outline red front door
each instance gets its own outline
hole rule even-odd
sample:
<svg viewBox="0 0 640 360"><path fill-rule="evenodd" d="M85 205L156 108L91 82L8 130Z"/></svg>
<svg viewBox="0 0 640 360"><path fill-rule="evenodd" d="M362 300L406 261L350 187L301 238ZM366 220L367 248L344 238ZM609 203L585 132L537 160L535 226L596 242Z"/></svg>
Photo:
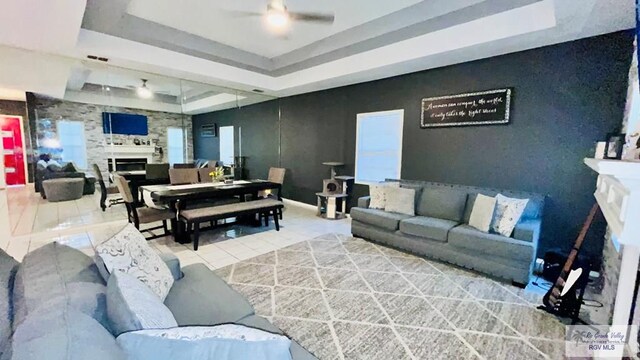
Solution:
<svg viewBox="0 0 640 360"><path fill-rule="evenodd" d="M2 156L4 163L5 174L0 174L0 176L5 176L6 185L26 185L24 161L24 145L22 141L22 131L20 117L8 117L0 117L0 128L2 139Z"/></svg>

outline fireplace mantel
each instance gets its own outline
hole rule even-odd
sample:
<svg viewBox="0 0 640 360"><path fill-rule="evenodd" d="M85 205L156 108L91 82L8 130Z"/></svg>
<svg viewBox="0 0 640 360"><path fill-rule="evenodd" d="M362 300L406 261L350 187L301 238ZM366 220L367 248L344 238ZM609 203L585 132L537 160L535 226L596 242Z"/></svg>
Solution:
<svg viewBox="0 0 640 360"><path fill-rule="evenodd" d="M150 156L154 154L155 150L155 146L141 145L110 145L107 149L115 155L118 155L115 157L134 156L140 157L141 154L145 154L142 157Z"/></svg>
<svg viewBox="0 0 640 360"><path fill-rule="evenodd" d="M597 187L594 195L607 221L609 228L621 246L622 258L615 301L612 325L628 325L634 298L634 288L638 269L640 254L640 162L634 162L618 160L606 160L586 158L584 163L599 174L597 182Z"/></svg>
<svg viewBox="0 0 640 360"><path fill-rule="evenodd" d="M617 160L603 160L586 158L584 163L598 173L597 189L594 194L612 232L617 238L620 244L630 245L640 247L640 200L640 162L633 162Z"/></svg>

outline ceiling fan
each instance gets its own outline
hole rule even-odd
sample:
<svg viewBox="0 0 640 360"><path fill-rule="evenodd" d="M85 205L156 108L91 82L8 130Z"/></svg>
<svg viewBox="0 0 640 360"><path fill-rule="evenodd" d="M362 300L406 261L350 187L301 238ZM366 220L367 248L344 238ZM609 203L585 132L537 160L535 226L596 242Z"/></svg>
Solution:
<svg viewBox="0 0 640 360"><path fill-rule="evenodd" d="M139 97L144 99L148 99L153 97L155 93L162 94L166 94L167 92L168 91L151 90L147 85L147 83L148 79L140 79L143 83L139 86L127 86L127 88L131 89L136 91L136 93Z"/></svg>
<svg viewBox="0 0 640 360"><path fill-rule="evenodd" d="M235 13L241 16L256 16L263 17L273 30L281 30L287 27L291 21L309 22L329 25L333 23L335 19L334 13L301 12L297 12L289 11L287 7L284 4L284 0L270 0L267 5L266 12L247 12L241 11Z"/></svg>

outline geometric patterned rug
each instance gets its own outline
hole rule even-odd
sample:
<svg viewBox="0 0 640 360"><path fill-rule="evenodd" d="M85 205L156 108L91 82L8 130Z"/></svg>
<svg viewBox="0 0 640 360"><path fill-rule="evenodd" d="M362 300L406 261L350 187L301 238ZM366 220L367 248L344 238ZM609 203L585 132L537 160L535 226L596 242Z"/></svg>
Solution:
<svg viewBox="0 0 640 360"><path fill-rule="evenodd" d="M540 298L517 288L453 266L429 260L346 235L328 234L216 270L217 274L250 300L257 314L267 318L320 359L559 359L564 355L564 325L554 317L535 308L540 302Z"/></svg>

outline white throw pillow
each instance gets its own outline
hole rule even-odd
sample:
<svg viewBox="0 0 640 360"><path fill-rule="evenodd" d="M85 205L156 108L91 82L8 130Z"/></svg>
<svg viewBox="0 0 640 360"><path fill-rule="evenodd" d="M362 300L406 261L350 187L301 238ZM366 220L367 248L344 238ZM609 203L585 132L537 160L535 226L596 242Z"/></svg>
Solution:
<svg viewBox="0 0 640 360"><path fill-rule="evenodd" d="M388 187L397 188L401 187L399 182L380 182L382 183L370 184L369 186L370 200L369 209L377 209L384 210L386 203L386 191Z"/></svg>
<svg viewBox="0 0 640 360"><path fill-rule="evenodd" d="M493 217L496 206L496 198L488 196L481 194L477 194L470 216L468 224L473 227L481 231L485 232L489 232Z"/></svg>
<svg viewBox="0 0 640 360"><path fill-rule="evenodd" d="M388 212L392 212L415 216L415 190L407 188L400 188L388 187L385 192L385 198L386 202L384 210Z"/></svg>
<svg viewBox="0 0 640 360"><path fill-rule="evenodd" d="M151 248L142 234L137 230L133 224L129 224L111 238L96 247L96 253L102 260L107 271L111 273L119 271L129 274L137 278L145 284L163 301L166 297L173 284L174 279L169 268L156 251Z"/></svg>
<svg viewBox="0 0 640 360"><path fill-rule="evenodd" d="M496 207L493 219L491 225L491 230L496 233L500 234L504 236L510 237L516 225L520 219L524 211L529 199L523 199L511 198L498 194L496 197Z"/></svg>
<svg viewBox="0 0 640 360"><path fill-rule="evenodd" d="M284 336L241 325L231 324L224 324L210 327L196 326L180 327L162 330L144 330L125 333L117 337L116 342L126 353L129 359L180 360L203 359L229 360L244 359L258 360L291 359L290 349L291 340Z"/></svg>

